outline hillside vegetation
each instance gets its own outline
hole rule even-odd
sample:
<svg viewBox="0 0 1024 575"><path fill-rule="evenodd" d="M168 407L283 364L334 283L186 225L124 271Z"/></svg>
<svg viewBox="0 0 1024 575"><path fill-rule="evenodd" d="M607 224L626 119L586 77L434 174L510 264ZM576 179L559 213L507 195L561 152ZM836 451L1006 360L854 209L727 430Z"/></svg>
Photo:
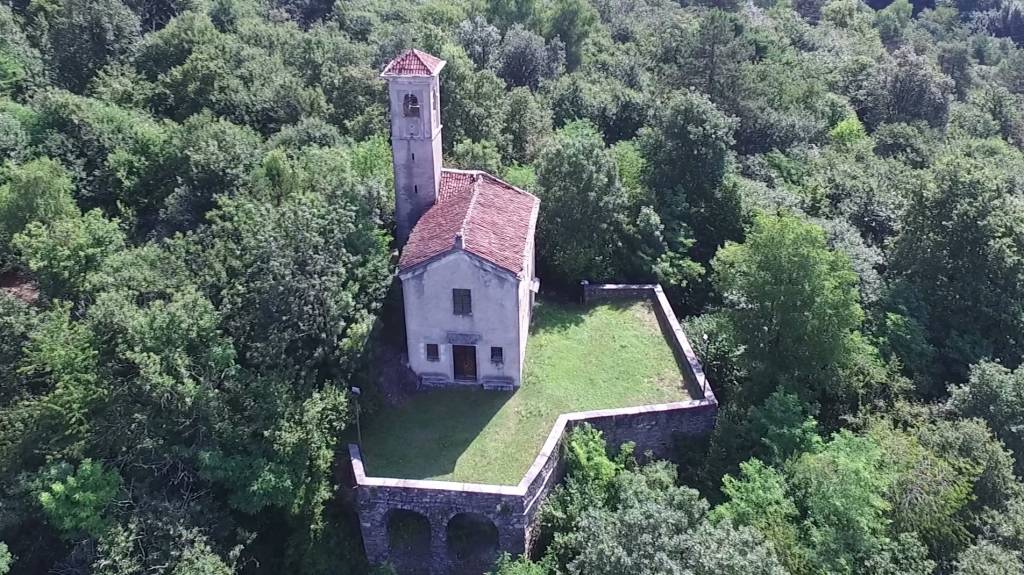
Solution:
<svg viewBox="0 0 1024 575"><path fill-rule="evenodd" d="M682 317L723 406L717 431L704 445L680 445L680 466L635 466L627 456L608 458L594 435L578 436L569 481L546 508L541 562L504 561L501 574L717 574L1016 575L1024 571L1024 296L1024 17L1022 1L751 0L5 0L0 8L0 286L0 330L0 573L220 575L366 573L358 532L336 470L339 441L354 419L350 386L362 386L368 421L381 404L369 356L390 341L388 293L394 269L393 198L386 91L378 71L403 48L416 47L448 60L440 81L446 165L486 169L541 196L537 264L546 289L569 291L581 281L661 282Z"/></svg>

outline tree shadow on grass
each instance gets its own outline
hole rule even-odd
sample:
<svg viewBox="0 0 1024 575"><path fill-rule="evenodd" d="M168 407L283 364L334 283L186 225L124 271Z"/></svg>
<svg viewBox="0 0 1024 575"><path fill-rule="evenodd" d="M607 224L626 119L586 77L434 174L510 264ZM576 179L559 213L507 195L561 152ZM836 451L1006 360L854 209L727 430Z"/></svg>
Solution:
<svg viewBox="0 0 1024 575"><path fill-rule="evenodd" d="M464 389L438 389L415 394L401 405L375 413L363 430L363 457L368 475L409 479L424 479L448 475L453 472L460 458L502 407L512 396L510 392L486 391L475 387Z"/></svg>
<svg viewBox="0 0 1024 575"><path fill-rule="evenodd" d="M635 304L638 300L612 300L586 304L574 300L546 297L536 301L533 310L530 326L530 334L534 335L551 332L563 331L582 324L587 314L596 307L605 306L618 310L628 308Z"/></svg>

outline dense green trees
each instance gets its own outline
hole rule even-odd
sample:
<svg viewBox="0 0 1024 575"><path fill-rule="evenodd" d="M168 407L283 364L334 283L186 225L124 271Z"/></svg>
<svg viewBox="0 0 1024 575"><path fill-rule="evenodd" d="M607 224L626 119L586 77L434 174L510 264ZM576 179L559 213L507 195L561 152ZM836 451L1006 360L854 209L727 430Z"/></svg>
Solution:
<svg viewBox="0 0 1024 575"><path fill-rule="evenodd" d="M64 478L40 487L38 494L39 502L49 521L68 538L84 535L99 537L110 527L105 516L108 508L112 503L120 487L120 477L115 471L107 470L89 459L84 459L74 472L55 469L49 470L46 474Z"/></svg>
<svg viewBox="0 0 1024 575"><path fill-rule="evenodd" d="M593 127L586 124L576 124L562 129L537 160L537 183L545 209L538 223L539 253L542 265L561 277L578 279L614 277L620 273L617 268L622 255L627 197L620 184L614 161Z"/></svg>
<svg viewBox="0 0 1024 575"><path fill-rule="evenodd" d="M553 77L561 72L563 55L557 43L547 47L543 38L526 29L521 25L515 25L508 30L496 50L495 61L498 75L512 86L527 86L536 90L542 80Z"/></svg>
<svg viewBox="0 0 1024 575"><path fill-rule="evenodd" d="M311 572L346 565L360 569L344 525L324 512L333 492L334 447L348 419L346 383L360 371L370 329L391 274L385 227L391 220L390 164L377 139L346 147L335 128L304 119L269 141L259 134L278 120L249 113L262 105L236 86L224 114L253 124L241 125L206 112L178 116L176 99L165 92L174 70L187 65L198 45L213 45L221 34L204 16L188 13L142 43L139 73L126 72L123 63L97 71L70 56L61 65L76 66L75 89L93 85L95 98L49 89L3 107L6 124L19 130L4 141L6 157L19 161L0 170L3 267L31 276L42 297L36 305L26 304L4 291L0 414L3 506L15 510L0 522L19 568L28 573L65 563L114 575L157 569L177 573L234 573L239 561L267 554L275 565ZM195 84L196 89L213 89L218 72ZM102 57L79 49L76 59ZM182 231L192 232L168 241L158 240Z"/></svg>
<svg viewBox="0 0 1024 575"><path fill-rule="evenodd" d="M1021 435L1021 419L1024 414L1024 370L1018 369L1012 371L996 363L984 362L972 367L968 383L952 388L949 400L950 407L963 417L975 417L984 420L990 428L1021 460L1020 454L1024 453L1024 439ZM1022 467L1018 462L1018 473Z"/></svg>
<svg viewBox="0 0 1024 575"><path fill-rule="evenodd" d="M564 485L558 487L542 511L541 525L554 537L539 566L526 562L498 564L498 575L540 572L555 568L570 574L608 574L621 573L654 574L665 573L782 575L786 573L772 549L756 531L710 518L708 504L695 490L675 485L675 468L662 462L638 466L627 446L613 459L607 455L604 441L599 432L587 426L573 432L567 446L568 477Z"/></svg>
<svg viewBox="0 0 1024 575"><path fill-rule="evenodd" d="M354 368L352 360L362 353L377 308L389 281L390 270L385 240L375 221L374 188L351 175L347 157L334 150L310 149L295 161L273 151L254 175L252 196L224 200L221 207L211 215L215 222L202 234L205 251L196 269L219 306L226 327L240 353L253 365L269 372L282 370L301 381L352 375Z"/></svg>
<svg viewBox="0 0 1024 575"><path fill-rule="evenodd" d="M862 392L861 385L866 384L852 371L863 369L875 361L871 349L858 332L865 316L858 303L857 279L845 255L828 250L823 230L791 216L774 217L758 216L742 244L731 244L719 251L713 262L716 286L732 309L730 316L740 345L744 346L744 358L748 361L752 379L761 387L759 392L749 386L754 401L776 385L798 393L806 399L816 401L828 397L832 402Z"/></svg>
<svg viewBox="0 0 1024 575"><path fill-rule="evenodd" d="M337 443L350 418L347 389L357 382L374 395L365 357L392 336L376 328L392 271L393 194L383 64L400 49L416 46L448 60L440 82L446 164L491 171L543 198L537 252L546 289L573 290L580 279L663 283L723 403L715 435L680 446L680 469L610 457L594 436L575 437L569 478L544 511L545 560L506 559L501 573L848 573L878 575L1017 573L1024 558L1020 393L1024 310L1024 53L1020 2L799 1L742 3L593 0L400 2L292 0L19 0L0 7L0 286L0 334L0 573L358 573L366 571L334 468Z"/></svg>
<svg viewBox="0 0 1024 575"><path fill-rule="evenodd" d="M36 274L41 290L50 297L78 299L85 294L90 275L99 271L106 259L124 249L125 239L117 220L106 220L98 210L92 210L84 215L53 220L45 224L39 221L31 222L22 233L14 237L11 244L26 267Z"/></svg>
<svg viewBox="0 0 1024 575"><path fill-rule="evenodd" d="M0 541L0 574L6 575L9 571L14 558L12 557L6 544Z"/></svg>
<svg viewBox="0 0 1024 575"><path fill-rule="evenodd" d="M714 510L713 515L759 529L774 544L790 572L805 572L810 567L832 573L930 573L937 563L947 564L959 551L965 551L970 537L968 529L978 529L978 515L969 508L976 497L983 498L988 488L984 460L970 450L960 451L944 443L959 431L951 431L949 422L915 418L910 427L895 426L887 420L873 420L858 436L844 430L827 442L816 441L769 466L756 458L741 464L738 477L725 476L723 490L728 500ZM1011 488L989 503L1000 510L1018 490L1010 479ZM991 437L980 444L994 445Z"/></svg>
<svg viewBox="0 0 1024 575"><path fill-rule="evenodd" d="M46 40L44 47L52 78L61 86L75 92L81 92L96 73L106 65L131 56L139 40L140 24L138 17L124 3L117 0L86 1L82 0L62 0L40 7L34 15L38 20L34 24Z"/></svg>
<svg viewBox="0 0 1024 575"><path fill-rule="evenodd" d="M945 124L948 112L950 95L954 87L953 81L939 70L936 64L925 56L916 54L911 47L904 47L894 53L892 61L875 69L872 76L867 80L863 96L855 95L855 99L864 101L858 110L868 125L875 126L885 122L907 122L922 121L934 127Z"/></svg>
<svg viewBox="0 0 1024 575"><path fill-rule="evenodd" d="M566 64L569 70L573 70L579 67L582 62L583 45L596 23L597 13L590 3L583 0L556 0L549 9L550 13L547 17L547 34L552 37L557 37L565 47Z"/></svg>
<svg viewBox="0 0 1024 575"><path fill-rule="evenodd" d="M6 182L0 188L0 267L8 267L11 263L12 242L15 235L22 232L31 223L39 221L48 222L55 222L74 215L78 211L72 196L72 183L70 177L60 164L45 157L10 169Z"/></svg>
<svg viewBox="0 0 1024 575"><path fill-rule="evenodd" d="M22 92L27 89L43 83L44 65L38 48L30 42L24 29L19 15L15 13L5 4L0 9L0 95L5 96Z"/></svg>
<svg viewBox="0 0 1024 575"><path fill-rule="evenodd" d="M681 234L686 235L685 229L691 230L697 241L696 252L703 261L728 239L735 239L740 235L739 206L734 189L723 185L729 162L729 149L732 143L736 120L724 114L705 96L690 91L674 97L652 121L652 127L641 136L640 143L649 168L648 183L656 199L658 210L667 227L670 241L678 241Z"/></svg>
<svg viewBox="0 0 1024 575"><path fill-rule="evenodd" d="M642 190L630 190L622 185L614 152L606 148L593 126L586 123L573 123L559 130L541 153L536 163L536 190L545 205L538 222L538 256L542 267L548 269L557 281L604 281L619 277L667 281L674 285L684 285L701 273L700 268L676 250L688 244L667 241L665 227Z"/></svg>
<svg viewBox="0 0 1024 575"><path fill-rule="evenodd" d="M934 359L940 369L940 377L964 379L966 365L987 358L997 358L1016 366L1021 360L1020 339L1024 317L1012 310L1019 309L1024 268L1020 267L1020 255L1024 250L1019 227L1024 218L1019 199L1019 166L1024 165L1019 152L1008 149L1004 145L979 143L955 148L937 158L930 171L931 183L915 192L905 218L906 229L894 246L893 261L908 289L904 304L912 317L926 326L931 342L937 349Z"/></svg>
<svg viewBox="0 0 1024 575"><path fill-rule="evenodd" d="M176 153L172 160L175 177L175 188L164 198L159 217L167 232L191 229L197 226L214 206L217 197L234 193L245 180L257 161L254 151L259 149L262 143L251 129L203 114L188 119L170 135L171 145Z"/></svg>

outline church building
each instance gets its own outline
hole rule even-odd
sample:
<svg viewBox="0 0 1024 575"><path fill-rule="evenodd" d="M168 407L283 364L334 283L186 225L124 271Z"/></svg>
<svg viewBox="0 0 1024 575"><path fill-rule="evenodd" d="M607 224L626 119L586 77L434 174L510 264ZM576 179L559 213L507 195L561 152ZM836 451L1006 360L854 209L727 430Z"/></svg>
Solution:
<svg viewBox="0 0 1024 575"><path fill-rule="evenodd" d="M424 386L475 385L490 389L516 389L521 383L532 306L540 281L534 277L534 239L540 199L483 171L442 168L439 74L446 62L419 50L407 50L390 62L380 75L389 85L395 188L397 239L400 247L399 276L402 283L409 364Z"/></svg>

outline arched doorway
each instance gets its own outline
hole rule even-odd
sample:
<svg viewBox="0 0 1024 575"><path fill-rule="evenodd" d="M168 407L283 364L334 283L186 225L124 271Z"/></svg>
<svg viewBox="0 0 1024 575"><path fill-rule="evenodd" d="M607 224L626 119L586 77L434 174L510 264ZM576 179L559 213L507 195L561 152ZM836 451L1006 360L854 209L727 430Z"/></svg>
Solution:
<svg viewBox="0 0 1024 575"><path fill-rule="evenodd" d="M447 548L454 573L479 575L492 567L498 552L498 530L494 523L484 515L472 513L459 513L449 520L446 531Z"/></svg>
<svg viewBox="0 0 1024 575"><path fill-rule="evenodd" d="M420 513L403 509L394 509L388 512L386 519L389 561L395 568L397 572L403 575L428 575L431 556L431 526L428 518Z"/></svg>

